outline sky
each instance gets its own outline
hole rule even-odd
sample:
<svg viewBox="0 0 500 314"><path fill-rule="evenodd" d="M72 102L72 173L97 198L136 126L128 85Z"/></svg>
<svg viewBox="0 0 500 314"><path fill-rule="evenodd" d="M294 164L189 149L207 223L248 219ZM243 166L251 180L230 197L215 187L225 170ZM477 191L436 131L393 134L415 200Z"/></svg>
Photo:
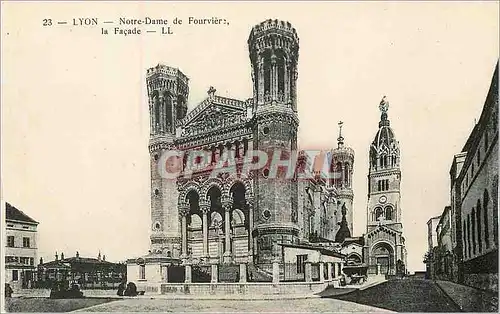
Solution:
<svg viewBox="0 0 500 314"><path fill-rule="evenodd" d="M378 104L385 94L390 104L388 115L400 146L402 179L401 190L402 217L410 271L425 269L422 258L427 249L426 220L440 214L449 201L449 169L454 155L460 151L481 112L498 56L499 2L391 2L243 3L131 3L2 3L2 115L1 144L2 198L40 222L38 236L39 256L52 260L56 251L72 257L78 250L81 256L97 256L99 251L114 262L137 257L148 251L150 221L149 122L145 83L146 69L160 63L180 68L190 79L189 111L204 99L209 86L215 86L218 95L246 100L252 94L247 39L252 26L271 17L288 21L296 28L300 41L298 77L299 147L305 149L329 149L336 146L339 119L344 122L343 133L346 144L354 149L354 236L366 232L367 175L369 146L376 133L380 116ZM147 17L173 20L176 16L184 20L184 25L172 25L173 35L150 33L135 36L101 35L104 20L118 22L119 18L142 18ZM188 16L200 18L224 17L230 25L187 25ZM94 17L99 19L99 26L73 26L72 18ZM53 26L43 26L43 19L52 19ZM65 26L56 21L68 21Z"/></svg>

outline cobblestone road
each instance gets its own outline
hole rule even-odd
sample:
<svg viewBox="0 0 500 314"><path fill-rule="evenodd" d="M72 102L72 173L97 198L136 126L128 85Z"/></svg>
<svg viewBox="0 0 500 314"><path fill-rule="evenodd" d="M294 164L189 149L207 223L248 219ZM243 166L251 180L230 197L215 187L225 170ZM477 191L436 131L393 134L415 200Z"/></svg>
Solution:
<svg viewBox="0 0 500 314"><path fill-rule="evenodd" d="M283 300L249 301L225 300L178 300L156 299L129 299L117 301L79 310L85 312L176 312L201 312L224 313L230 312L265 313L307 313L330 312L389 312L389 311L368 306L339 300L329 299L315 298L311 299Z"/></svg>
<svg viewBox="0 0 500 314"><path fill-rule="evenodd" d="M344 295L332 296L330 298L358 303L386 309L398 312L459 312L460 310L434 282L429 280L408 279L402 280L391 280L362 291L358 291ZM327 289L323 295L329 295Z"/></svg>

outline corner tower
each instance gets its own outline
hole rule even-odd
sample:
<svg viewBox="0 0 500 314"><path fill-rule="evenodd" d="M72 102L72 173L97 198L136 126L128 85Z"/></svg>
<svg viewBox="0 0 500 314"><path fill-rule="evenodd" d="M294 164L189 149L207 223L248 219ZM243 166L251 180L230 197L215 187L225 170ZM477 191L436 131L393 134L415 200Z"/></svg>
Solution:
<svg viewBox="0 0 500 314"><path fill-rule="evenodd" d="M274 20L267 20L253 27L248 40L248 45L252 71L254 114L253 132L254 148L261 151L267 151L270 160L275 152L282 151L281 159L285 160L290 151L297 151L297 130L299 121L297 115L297 93L296 89L299 40L296 31L289 22ZM259 259L256 263L265 263L281 256L281 250L277 242L290 243L296 243L298 239L298 189L296 180L285 178L286 170L276 169L268 166L254 174L255 186L254 227L253 234L258 252Z"/></svg>
<svg viewBox="0 0 500 314"><path fill-rule="evenodd" d="M173 257L179 257L180 247L180 236L179 215L177 207L178 200L177 183L175 179L165 178L161 175L158 165L162 161L161 157L164 151L175 149L176 125L187 113L187 101L189 93L188 78L178 69L159 64L147 70L146 81L148 97L150 118L150 139L149 144L151 180L151 251L164 253Z"/></svg>
<svg viewBox="0 0 500 314"><path fill-rule="evenodd" d="M343 122L340 120L339 125L338 147L332 151L332 159L331 163L332 171L335 175L333 179L331 180L330 185L335 187L337 194L338 208L342 210L335 210L335 217L337 222L337 226L335 226L335 233L338 233L342 220L346 220L346 227L344 225L343 234L347 234L345 229L347 227L351 235L353 232L353 195L352 183L354 159L354 151L352 148L345 146L342 132Z"/></svg>

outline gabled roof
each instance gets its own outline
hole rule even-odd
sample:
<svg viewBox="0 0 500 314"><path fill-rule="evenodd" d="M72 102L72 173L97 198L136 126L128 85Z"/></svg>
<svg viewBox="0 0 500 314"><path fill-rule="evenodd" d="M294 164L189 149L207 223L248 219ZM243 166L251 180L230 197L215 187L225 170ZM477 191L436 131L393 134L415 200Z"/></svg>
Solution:
<svg viewBox="0 0 500 314"><path fill-rule="evenodd" d="M10 204L6 202L6 212L5 219L8 220L18 221L27 223L32 224L40 224L20 210Z"/></svg>
<svg viewBox="0 0 500 314"><path fill-rule="evenodd" d="M385 225L379 225L374 229L367 233L366 236L373 235L371 234L377 233L381 231L387 232L390 233L401 234L401 232L393 229Z"/></svg>
<svg viewBox="0 0 500 314"><path fill-rule="evenodd" d="M231 108L237 111L241 111L243 114L246 107L246 102L240 100L214 95L213 97L209 97L205 99L191 111L187 114L185 118L180 122L181 125L186 126L196 118L202 114L207 108L214 105L217 106L221 106Z"/></svg>

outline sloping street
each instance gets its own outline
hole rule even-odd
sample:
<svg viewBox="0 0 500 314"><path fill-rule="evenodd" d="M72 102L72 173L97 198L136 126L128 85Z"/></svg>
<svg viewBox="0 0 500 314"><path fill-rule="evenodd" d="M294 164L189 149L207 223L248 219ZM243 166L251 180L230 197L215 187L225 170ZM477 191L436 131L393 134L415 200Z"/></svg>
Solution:
<svg viewBox="0 0 500 314"><path fill-rule="evenodd" d="M323 297L328 298L333 298L386 309L398 312L460 312L460 308L432 281L419 279L406 279L402 280L391 280L367 289L361 291L357 290L347 294L337 295L333 291L329 295L328 290L323 293Z"/></svg>

